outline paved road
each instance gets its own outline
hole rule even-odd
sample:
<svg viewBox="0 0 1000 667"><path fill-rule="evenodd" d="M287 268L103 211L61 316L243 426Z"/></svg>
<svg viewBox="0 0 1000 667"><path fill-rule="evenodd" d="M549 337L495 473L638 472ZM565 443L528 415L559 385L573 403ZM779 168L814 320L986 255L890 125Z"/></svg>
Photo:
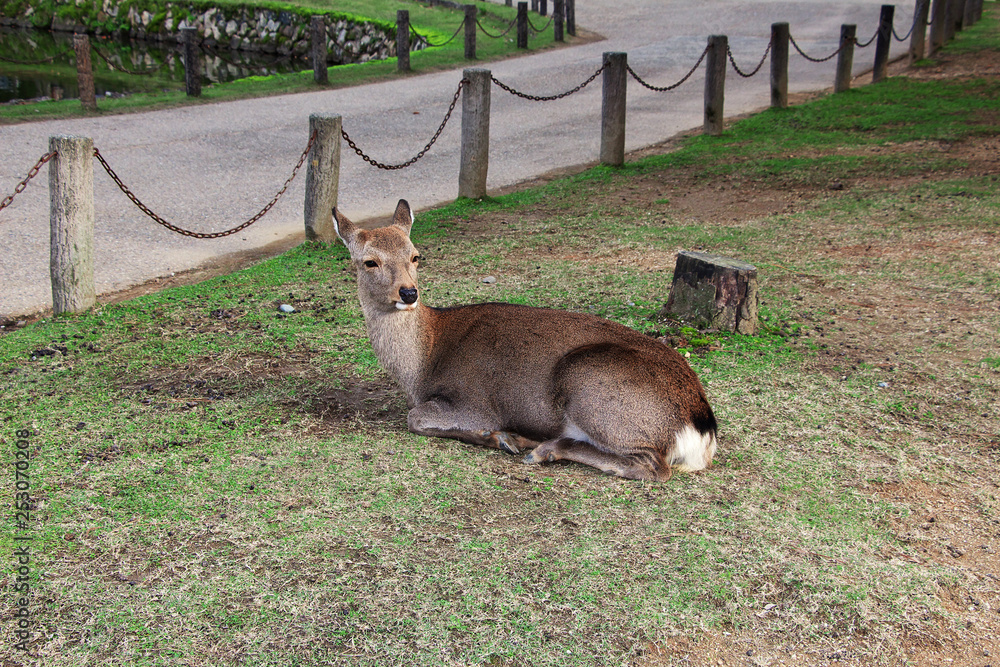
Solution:
<svg viewBox="0 0 1000 667"><path fill-rule="evenodd" d="M156 212L175 224L201 231L223 231L254 215L277 192L307 143L310 113L336 113L359 146L381 162L403 162L423 147L441 121L461 77L461 68L366 86L119 116L0 126L0 195L7 195L47 148L50 135L88 135L129 187ZM626 51L631 68L652 85L672 85L692 67L711 34L726 34L740 68L751 70L763 56L773 22L788 21L794 39L811 56L827 56L837 48L841 23L855 23L862 42L874 34L882 0L831 3L821 0L705 0L695 3L678 0L577 0L577 25L604 36L603 40L486 65L499 80L529 94L550 95L574 88L600 67L603 51ZM239 234L220 240L193 240L167 231L140 214L95 162L97 293L106 293L215 261L220 257L301 235L305 174L301 173L280 203L261 221ZM529 102L492 87L489 189L498 189L556 170L595 161L598 157L601 97L599 79L579 93L555 102ZM457 196L460 132L460 106L436 145L418 164L403 170L388 173L369 166L344 147L338 205L356 221L389 214L399 198L407 198L418 210L452 200ZM48 189L46 168L0 217L0 316L27 314L51 306L48 270ZM673 93L654 93L629 80L626 151L649 146L702 123L703 68ZM769 104L767 64L751 80L727 73L726 116L744 113ZM815 65L791 50L790 92L817 90L832 86L834 61ZM855 73L871 68L873 46L855 52ZM910 27L913 6L896 8L896 26ZM893 40L893 56L905 53L906 44Z"/></svg>

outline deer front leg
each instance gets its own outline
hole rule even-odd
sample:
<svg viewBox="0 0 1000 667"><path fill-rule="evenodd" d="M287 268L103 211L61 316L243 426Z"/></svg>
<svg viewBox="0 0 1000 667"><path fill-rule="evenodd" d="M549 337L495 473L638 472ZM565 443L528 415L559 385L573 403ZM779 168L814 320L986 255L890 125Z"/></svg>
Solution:
<svg viewBox="0 0 1000 667"><path fill-rule="evenodd" d="M513 454L519 454L522 449L532 449L540 443L513 433L499 430L490 418L474 414L470 414L441 401L430 400L417 405L409 411L407 421L409 430L419 435L457 439L472 444L501 450Z"/></svg>

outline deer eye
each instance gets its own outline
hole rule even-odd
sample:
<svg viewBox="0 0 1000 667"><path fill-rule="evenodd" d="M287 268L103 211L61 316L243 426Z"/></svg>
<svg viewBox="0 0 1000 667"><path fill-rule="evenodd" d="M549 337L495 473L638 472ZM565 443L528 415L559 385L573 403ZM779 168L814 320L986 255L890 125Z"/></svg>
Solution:
<svg viewBox="0 0 1000 667"><path fill-rule="evenodd" d="M374 260L366 260L363 265L369 268L377 268L378 266L378 262Z"/></svg>

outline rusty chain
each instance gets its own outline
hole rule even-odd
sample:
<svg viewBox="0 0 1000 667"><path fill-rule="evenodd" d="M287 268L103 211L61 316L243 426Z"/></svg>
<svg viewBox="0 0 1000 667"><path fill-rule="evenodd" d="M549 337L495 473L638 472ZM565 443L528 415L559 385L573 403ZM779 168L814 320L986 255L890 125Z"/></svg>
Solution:
<svg viewBox="0 0 1000 667"><path fill-rule="evenodd" d="M527 20L528 26L535 34L539 34L545 31L554 20L554 15L549 17L549 20L540 28L536 28L529 18Z"/></svg>
<svg viewBox="0 0 1000 667"><path fill-rule="evenodd" d="M108 56L95 46L93 44L91 47L94 52L107 64L110 69L132 75L142 76L151 75L163 68L164 62L154 67L146 70L140 71L131 70L119 65L114 64Z"/></svg>
<svg viewBox="0 0 1000 667"><path fill-rule="evenodd" d="M912 24L908 33L904 36L900 37L896 31L895 26L892 27L892 33L894 38L898 41L902 42L909 38L912 34L915 28L918 21L918 17L914 16L914 20Z"/></svg>
<svg viewBox="0 0 1000 667"><path fill-rule="evenodd" d="M732 66L738 75L745 78L749 78L757 74L763 65L772 49L773 40L768 42L768 44L764 53L758 65L751 72L746 73L741 70L736 63L731 49L727 42L727 55Z"/></svg>
<svg viewBox="0 0 1000 667"><path fill-rule="evenodd" d="M0 203L0 211L7 207L14 199L16 195L20 194L27 186L30 180L36 176L42 166L57 155L57 151L52 151L42 156L34 166L29 171L27 175L15 188L14 193L5 197Z"/></svg>
<svg viewBox="0 0 1000 667"><path fill-rule="evenodd" d="M427 153L437 140L448 122L454 110L461 93L463 86L468 83L468 79L462 79L459 84L443 120L426 146L415 156L409 160L401 164L391 165L379 162L364 153L350 137L346 131L342 128L341 133L343 138L354 152L366 162L380 169L387 170L397 170L410 166L419 160Z"/></svg>
<svg viewBox="0 0 1000 667"><path fill-rule="evenodd" d="M492 82L502 89L518 97L532 101L551 101L563 98L578 92L598 77L609 65L605 64L581 84L566 92L550 96L539 96L529 95L516 90L500 81L491 75Z"/></svg>
<svg viewBox="0 0 1000 667"><path fill-rule="evenodd" d="M839 46L838 49L828 56L823 58L818 58L812 57L806 54L795 41L793 36L790 33L789 38L792 45L799 54L807 60L811 62L818 63L826 62L839 54L849 42L846 41Z"/></svg>
<svg viewBox="0 0 1000 667"><path fill-rule="evenodd" d="M311 134L306 148L303 152L291 175L285 182L283 186L271 201L254 216L245 222L234 228L223 232L207 233L196 232L178 227L166 221L152 211L135 196L112 169L95 146L94 154L105 170L126 196L144 213L154 221L172 231L185 236L201 239L212 239L224 237L239 232L253 224L269 212L285 192L295 177L305 160L312 147L317 135L315 131Z"/></svg>
<svg viewBox="0 0 1000 667"><path fill-rule="evenodd" d="M626 65L628 73L641 85L655 92L667 92L675 89L684 83L691 77L701 64L707 55L709 49L707 45L693 67L676 83L668 86L660 87L654 86L646 82L640 78L630 65Z"/></svg>
<svg viewBox="0 0 1000 667"><path fill-rule="evenodd" d="M858 48L865 48L871 45L877 38L881 28L877 28L875 33L871 39L864 43L861 42L855 38L855 43Z"/></svg>
<svg viewBox="0 0 1000 667"><path fill-rule="evenodd" d="M477 19L476 23L478 28L488 37L495 39L501 38L508 34L516 25L516 19L514 19L506 29L502 32L500 34L494 35L487 31L480 21Z"/></svg>
<svg viewBox="0 0 1000 667"><path fill-rule="evenodd" d="M72 52L73 48L68 48L62 52L44 59L29 61L22 61L1 56L0 57L0 61L6 62L19 65L37 65L50 63L56 59L65 56Z"/></svg>
<svg viewBox="0 0 1000 667"><path fill-rule="evenodd" d="M459 33L463 28L465 24L465 19L463 16L463 19L456 30L450 38L443 42L439 44L431 43L429 39L425 37L420 36L411 26L411 31L419 37L423 39L428 46L429 47L441 47L446 45L453 41Z"/></svg>

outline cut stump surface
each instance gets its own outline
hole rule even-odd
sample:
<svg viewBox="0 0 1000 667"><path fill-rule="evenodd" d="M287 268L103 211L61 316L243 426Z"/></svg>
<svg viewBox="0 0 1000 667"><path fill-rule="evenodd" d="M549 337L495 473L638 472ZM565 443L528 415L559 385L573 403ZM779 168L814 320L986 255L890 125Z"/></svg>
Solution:
<svg viewBox="0 0 1000 667"><path fill-rule="evenodd" d="M750 335L756 334L758 326L758 295L757 270L755 266L732 258L700 252L681 251L678 255L671 289L667 304L661 311L661 315L670 315L699 326L705 326Z"/></svg>

